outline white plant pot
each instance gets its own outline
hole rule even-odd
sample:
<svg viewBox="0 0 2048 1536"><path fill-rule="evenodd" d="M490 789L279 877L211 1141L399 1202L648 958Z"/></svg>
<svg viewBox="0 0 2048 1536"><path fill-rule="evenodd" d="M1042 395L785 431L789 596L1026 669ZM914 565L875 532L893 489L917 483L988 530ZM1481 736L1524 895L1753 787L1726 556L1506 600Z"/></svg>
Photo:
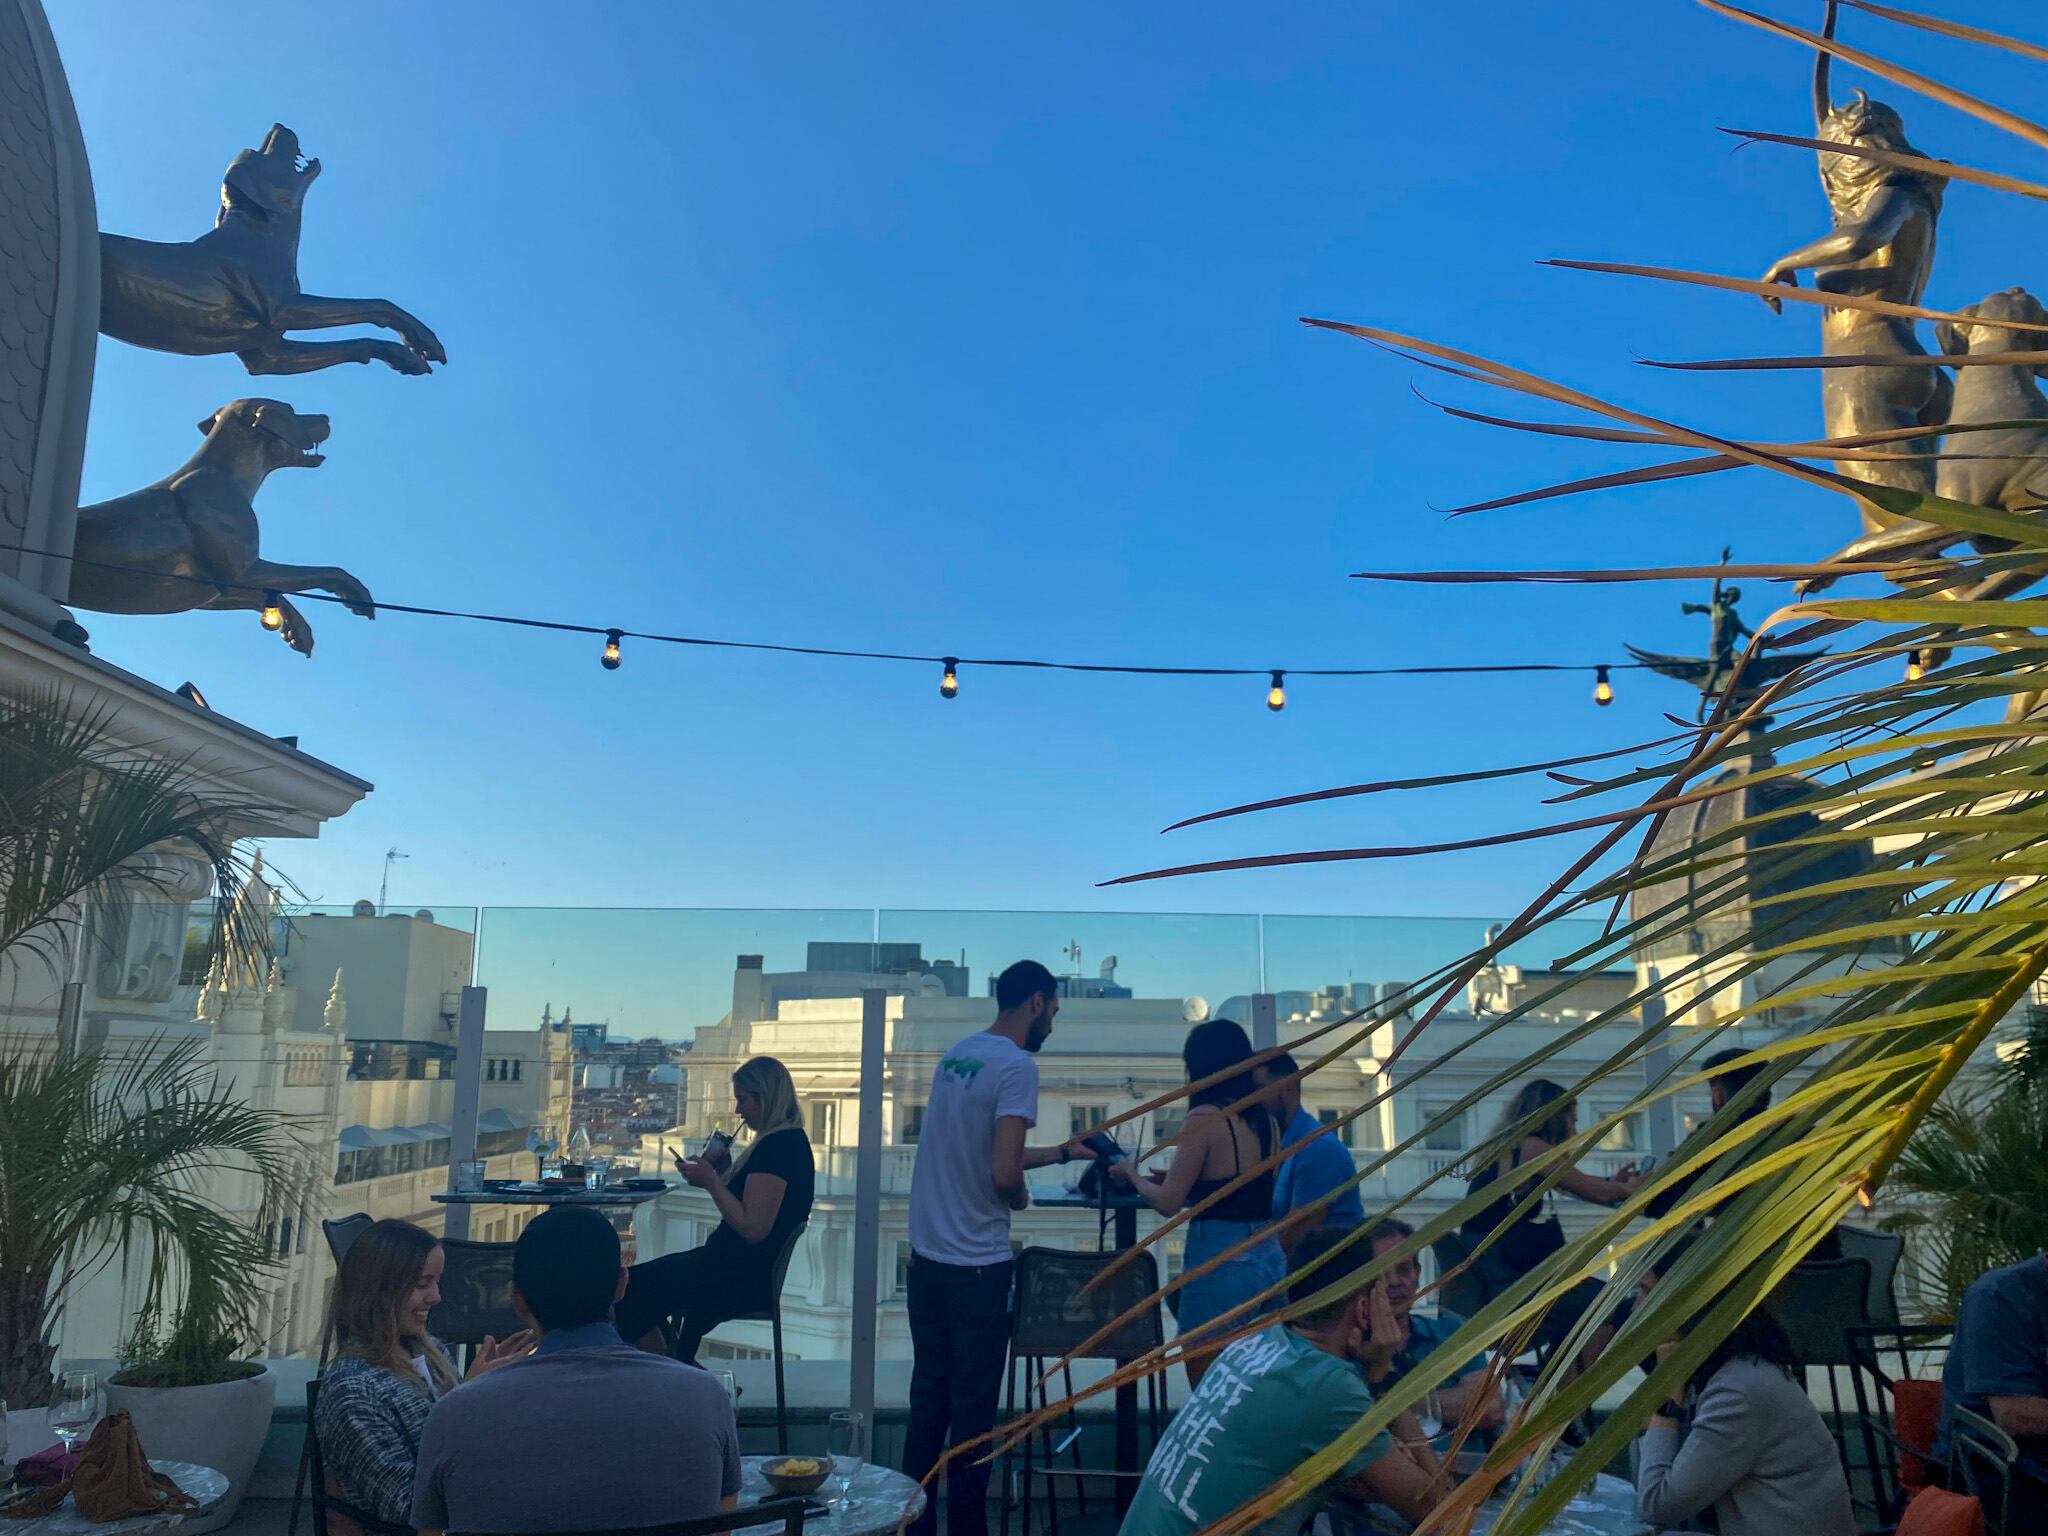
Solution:
<svg viewBox="0 0 2048 1536"><path fill-rule="evenodd" d="M122 1385L110 1380L105 1387L106 1411L129 1411L147 1457L193 1462L218 1469L228 1480L228 1492L216 1512L180 1525L179 1536L200 1536L226 1525L237 1513L269 1430L276 1393L276 1377L265 1367L251 1377L211 1385L161 1388Z"/></svg>

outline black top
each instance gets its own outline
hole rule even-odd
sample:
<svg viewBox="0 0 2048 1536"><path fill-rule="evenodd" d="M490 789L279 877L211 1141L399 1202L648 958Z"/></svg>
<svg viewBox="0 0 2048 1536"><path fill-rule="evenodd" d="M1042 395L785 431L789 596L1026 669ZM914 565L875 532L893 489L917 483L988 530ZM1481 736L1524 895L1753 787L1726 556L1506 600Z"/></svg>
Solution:
<svg viewBox="0 0 2048 1536"><path fill-rule="evenodd" d="M781 1178L787 1186L775 1220L767 1236L759 1243L747 1244L730 1225L722 1221L705 1242L703 1252L731 1266L731 1278L737 1286L766 1289L775 1258L792 1232L808 1220L814 1201L815 1169L811 1145L803 1128L789 1128L765 1136L753 1148L729 1187L734 1196L744 1202L746 1182L757 1173Z"/></svg>
<svg viewBox="0 0 2048 1536"><path fill-rule="evenodd" d="M1524 1205L1540 1201L1540 1179L1515 1180L1492 1203L1466 1220L1460 1230L1475 1245L1512 1220L1513 1224L1488 1253L1501 1268L1518 1275L1527 1272L1564 1246L1564 1234L1556 1216L1533 1211L1515 1220ZM1500 1178L1499 1163L1495 1158L1468 1182L1468 1195L1492 1185ZM1518 1146L1510 1158L1509 1173L1519 1170L1522 1153Z"/></svg>
<svg viewBox="0 0 2048 1536"><path fill-rule="evenodd" d="M1199 1215L1195 1220L1222 1220L1265 1223L1271 1219L1275 1173L1270 1169L1238 1188ZM1274 1130L1271 1117L1261 1110L1255 1109L1238 1115L1256 1136L1261 1160L1271 1155ZM1187 1205L1193 1206L1223 1187L1230 1179L1196 1180L1189 1190ZM1229 1136L1233 1155L1233 1178L1242 1169L1234 1130Z"/></svg>

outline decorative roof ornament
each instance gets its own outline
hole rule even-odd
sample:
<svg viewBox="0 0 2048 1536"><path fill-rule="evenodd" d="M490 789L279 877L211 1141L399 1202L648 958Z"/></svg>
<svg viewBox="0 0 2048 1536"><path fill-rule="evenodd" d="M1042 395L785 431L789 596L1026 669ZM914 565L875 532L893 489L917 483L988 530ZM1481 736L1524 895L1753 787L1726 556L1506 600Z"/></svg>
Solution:
<svg viewBox="0 0 2048 1536"><path fill-rule="evenodd" d="M343 986L343 971L337 967L330 991L323 1007L322 1020L324 1028L337 1036L345 1034L347 1007Z"/></svg>
<svg viewBox="0 0 2048 1536"><path fill-rule="evenodd" d="M1735 683L1741 641L1755 636L1736 611L1742 590L1716 577L1709 604L1681 603L1682 614L1707 616L1710 622L1709 653L1706 657L1686 657L1648 651L1629 645L1625 647L1636 661L1660 674L1696 686L1700 694L1696 718L1703 720L1709 709ZM1822 650L1753 656L1743 668L1734 694L1737 705L1752 698L1771 683L1822 654ZM1731 548L1723 547L1721 565L1729 563ZM1767 639L1761 643L1766 648L1775 643Z"/></svg>

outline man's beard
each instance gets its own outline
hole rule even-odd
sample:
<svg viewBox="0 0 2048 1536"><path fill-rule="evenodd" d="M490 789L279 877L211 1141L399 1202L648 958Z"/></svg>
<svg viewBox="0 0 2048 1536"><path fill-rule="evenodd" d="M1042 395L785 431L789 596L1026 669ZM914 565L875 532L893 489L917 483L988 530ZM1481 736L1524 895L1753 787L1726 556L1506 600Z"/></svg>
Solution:
<svg viewBox="0 0 2048 1536"><path fill-rule="evenodd" d="M1027 1053L1037 1054L1050 1034L1050 1026L1041 1022L1030 1026L1023 1048Z"/></svg>

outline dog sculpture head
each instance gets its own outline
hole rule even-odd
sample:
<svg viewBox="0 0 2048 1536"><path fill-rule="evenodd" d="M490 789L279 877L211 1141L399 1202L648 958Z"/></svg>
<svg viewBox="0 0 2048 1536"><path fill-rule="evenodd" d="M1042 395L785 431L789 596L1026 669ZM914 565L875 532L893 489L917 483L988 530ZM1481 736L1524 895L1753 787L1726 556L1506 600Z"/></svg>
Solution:
<svg viewBox="0 0 2048 1536"><path fill-rule="evenodd" d="M1935 326L1936 342L1942 352L1951 355L1983 354L1992 355L2006 352L2048 350L2048 332L2009 329L2001 326L1944 321ZM2023 322L2033 325L2048 325L2048 308L2024 289L2016 286L1959 309L1957 314L1991 320ZM2048 371L2037 367L2034 371L2048 377Z"/></svg>
<svg viewBox="0 0 2048 1536"><path fill-rule="evenodd" d="M301 414L282 401L260 398L244 398L229 403L198 423L198 429L212 443L217 439L237 453L253 454L263 473L285 467L317 467L325 461L317 447L330 436L330 419L325 415Z"/></svg>
<svg viewBox="0 0 2048 1536"><path fill-rule="evenodd" d="M303 158L296 133L281 124L274 124L258 150L245 150L235 158L224 176L220 221L232 214L252 214L263 219L296 216L301 210L305 192L321 171L320 161Z"/></svg>

